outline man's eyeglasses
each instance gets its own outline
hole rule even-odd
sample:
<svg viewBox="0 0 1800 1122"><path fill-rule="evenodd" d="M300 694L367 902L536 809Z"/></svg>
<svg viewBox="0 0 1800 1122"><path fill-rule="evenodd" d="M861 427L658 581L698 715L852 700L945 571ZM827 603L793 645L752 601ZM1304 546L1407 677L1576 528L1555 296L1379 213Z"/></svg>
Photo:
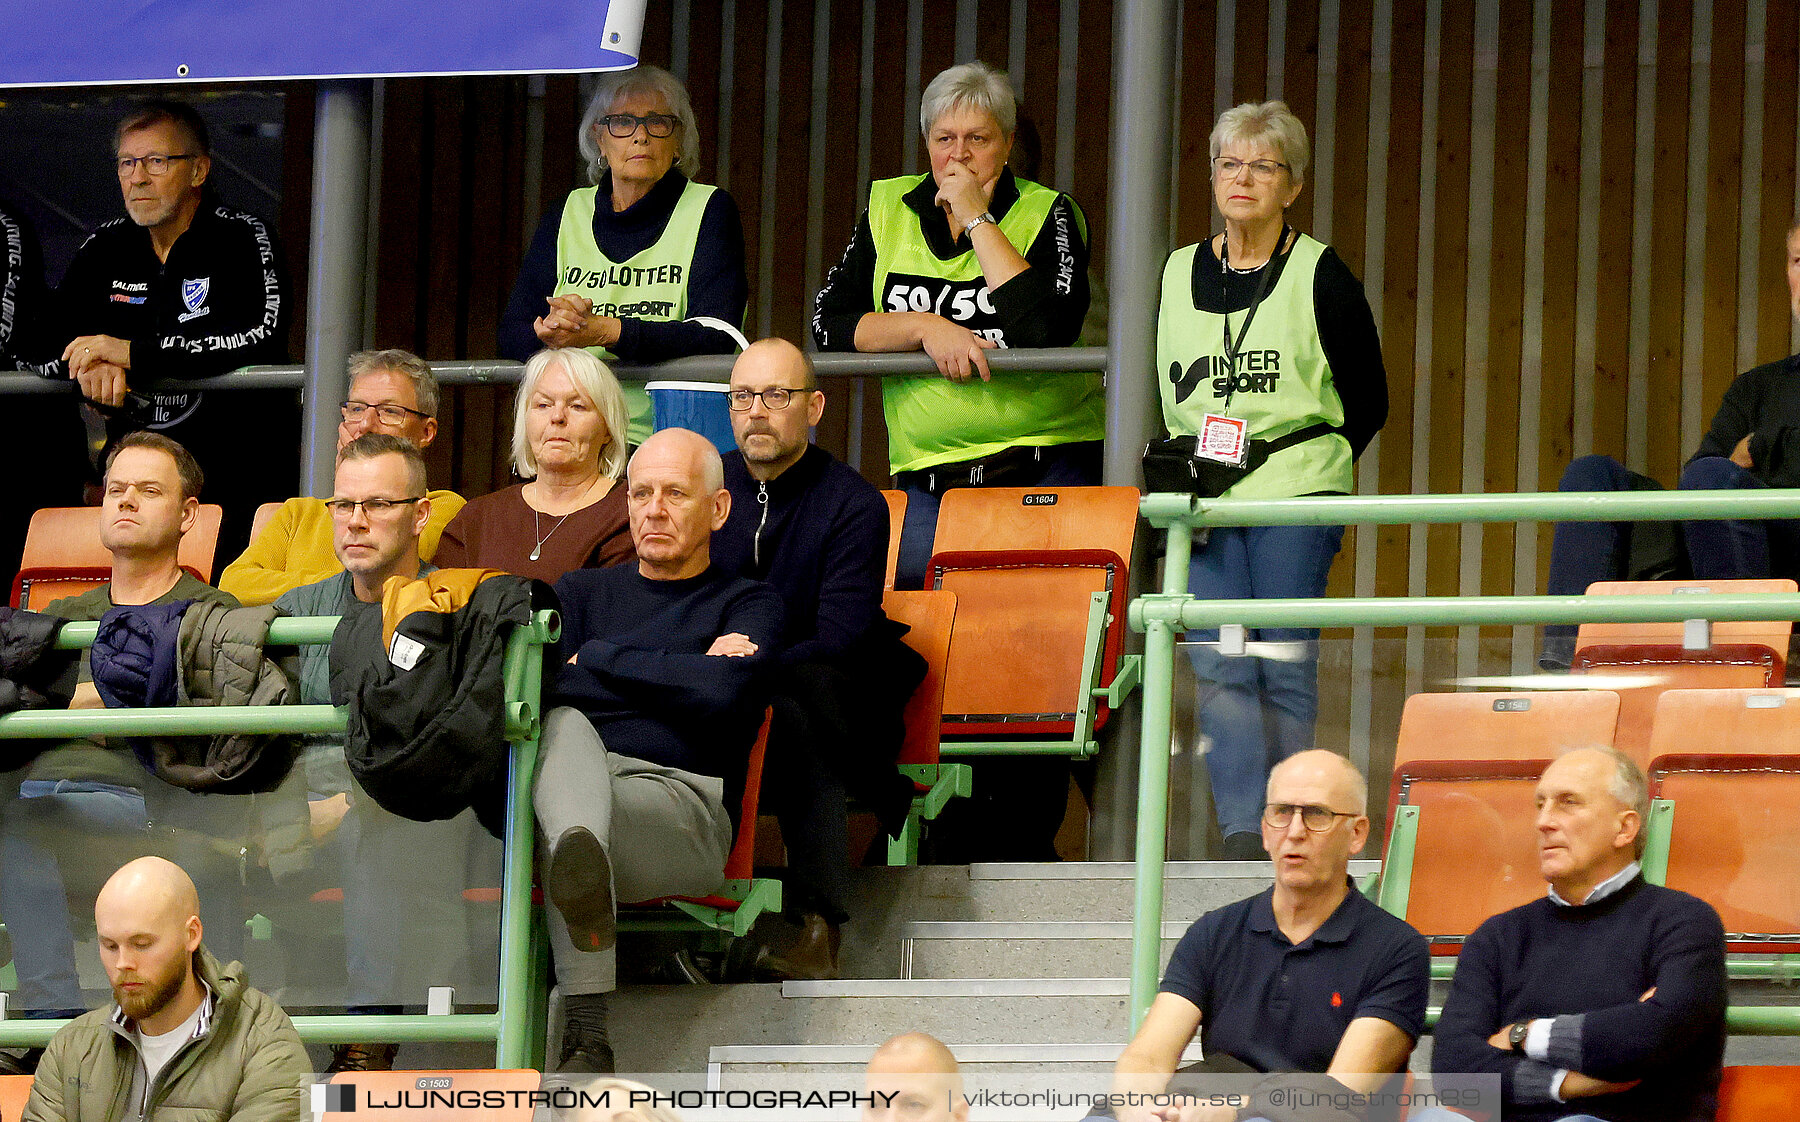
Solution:
<svg viewBox="0 0 1800 1122"><path fill-rule="evenodd" d="M731 390L728 395L728 404L731 411L744 412L751 410L754 401L760 398L765 408L771 411L778 411L786 408L797 395L816 392L810 389L796 389L781 387L773 387L758 391L739 389Z"/></svg>
<svg viewBox="0 0 1800 1122"><path fill-rule="evenodd" d="M1289 167L1284 163L1267 160L1243 161L1228 157L1217 157L1212 160L1217 177L1226 180L1234 180L1244 168L1248 168L1254 181L1266 182L1274 178L1278 171Z"/></svg>
<svg viewBox="0 0 1800 1122"><path fill-rule="evenodd" d="M601 117L601 121L613 137L623 139L632 137L640 126L644 127L650 136L656 138L670 138L679 123L679 117L666 114L653 114L642 116L627 114L612 114Z"/></svg>
<svg viewBox="0 0 1800 1122"><path fill-rule="evenodd" d="M371 498L364 500L333 499L324 501L335 521L349 521L359 506L370 519L379 519L403 507L419 502L424 496L399 499Z"/></svg>
<svg viewBox="0 0 1800 1122"><path fill-rule="evenodd" d="M197 158L198 153L165 155L153 154L140 157L117 157L117 174L122 178L127 178L133 174L136 167L140 162L151 176L161 176L168 173L174 161Z"/></svg>
<svg viewBox="0 0 1800 1122"><path fill-rule="evenodd" d="M1335 811L1326 806L1309 804L1301 805L1282 803L1271 803L1266 805L1262 817L1265 824L1277 830L1284 830L1289 828L1297 812L1306 830L1313 832L1324 832L1330 829L1339 817L1352 818L1359 817L1356 813Z"/></svg>
<svg viewBox="0 0 1800 1122"><path fill-rule="evenodd" d="M409 415L428 420L432 416L428 413L394 404L373 405L355 400L341 402L340 410L343 421L350 423L359 423L372 410L379 422L389 426L397 426L403 424Z"/></svg>

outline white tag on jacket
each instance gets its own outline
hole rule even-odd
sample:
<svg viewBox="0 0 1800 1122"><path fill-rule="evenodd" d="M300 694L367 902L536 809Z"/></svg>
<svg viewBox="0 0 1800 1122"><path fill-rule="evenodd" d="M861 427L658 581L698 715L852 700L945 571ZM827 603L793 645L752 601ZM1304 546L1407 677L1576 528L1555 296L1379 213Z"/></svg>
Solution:
<svg viewBox="0 0 1800 1122"><path fill-rule="evenodd" d="M396 631L393 637L388 654L391 663L400 669L411 671L427 649L423 644Z"/></svg>

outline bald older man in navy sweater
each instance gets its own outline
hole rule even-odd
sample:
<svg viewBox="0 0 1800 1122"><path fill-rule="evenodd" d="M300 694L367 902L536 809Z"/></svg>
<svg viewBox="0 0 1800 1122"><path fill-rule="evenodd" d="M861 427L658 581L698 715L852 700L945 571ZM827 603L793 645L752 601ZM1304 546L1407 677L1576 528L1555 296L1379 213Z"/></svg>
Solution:
<svg viewBox="0 0 1800 1122"><path fill-rule="evenodd" d="M1565 754L1546 769L1537 787L1540 869L1550 888L1546 898L1492 917L1478 928L1463 948L1435 1038L1434 1073L1498 1073L1508 1122L1697 1122L1714 1119L1724 1047L1726 995L1725 942L1721 919L1710 905L1688 894L1646 883L1639 867L1648 802L1644 775L1628 757L1611 749L1582 749Z"/></svg>
<svg viewBox="0 0 1800 1122"><path fill-rule="evenodd" d="M737 824L734 814L764 702L764 673L781 636L782 603L772 588L719 570L711 561L710 541L731 510L718 451L703 437L685 429L665 429L646 439L628 464L626 495L637 564L571 571L556 583L563 619L561 642L567 661L551 687L534 790L534 810L547 850L541 874L549 911L552 953L566 1012L558 1073L611 1073L614 1056L606 1032L606 994L616 987L616 902L707 893L718 887Z"/></svg>

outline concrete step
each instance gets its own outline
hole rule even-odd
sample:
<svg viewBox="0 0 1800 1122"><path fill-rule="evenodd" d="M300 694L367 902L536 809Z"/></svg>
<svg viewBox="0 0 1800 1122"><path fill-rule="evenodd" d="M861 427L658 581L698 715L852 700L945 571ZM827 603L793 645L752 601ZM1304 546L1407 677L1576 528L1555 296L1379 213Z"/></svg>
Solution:
<svg viewBox="0 0 1800 1122"><path fill-rule="evenodd" d="M1121 1049L1128 1033L1128 984L1124 978L1068 979L1017 979L866 980L730 986L626 987L614 994L608 1014L620 1072L702 1071L709 1065L714 1046L829 1044L864 1048L864 1054L891 1036L918 1029L950 1042L1017 1042L1027 1028L1033 1043L1093 1045Z"/></svg>
<svg viewBox="0 0 1800 1122"><path fill-rule="evenodd" d="M905 926L901 943L899 978L1058 977L1110 977L1130 974L1132 924L1122 921L1012 921L994 922L918 921ZM1181 921L1164 921L1160 963L1164 966L1188 923Z"/></svg>
<svg viewBox="0 0 1800 1122"><path fill-rule="evenodd" d="M1134 869L1130 862L1067 862L859 869L854 875L850 922L844 927L843 972L852 977L894 977L898 971L898 957L906 926L914 922L1090 921L1129 922L1134 912ZM1169 862L1165 870L1164 919L1185 925L1204 912L1259 892L1270 883L1271 871L1267 862ZM1351 873L1359 878L1380 868L1378 862L1360 861L1351 864Z"/></svg>

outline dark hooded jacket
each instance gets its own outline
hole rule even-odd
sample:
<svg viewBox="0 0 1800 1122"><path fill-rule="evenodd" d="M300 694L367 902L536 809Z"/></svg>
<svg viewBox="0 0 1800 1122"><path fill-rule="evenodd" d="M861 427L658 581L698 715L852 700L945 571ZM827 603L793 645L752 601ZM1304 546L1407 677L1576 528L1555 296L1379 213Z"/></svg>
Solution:
<svg viewBox="0 0 1800 1122"><path fill-rule="evenodd" d="M0 605L0 713L37 708L66 708L73 693L79 650L56 651L54 645L65 619Z"/></svg>
<svg viewBox="0 0 1800 1122"><path fill-rule="evenodd" d="M392 577L383 588L382 611L350 614L339 624L330 649L332 702L350 707L344 754L352 775L373 800L392 814L421 821L448 819L469 807L496 837L503 831L507 760L504 658L510 626L527 624L535 607L555 607L554 595L546 584L490 570L443 569L414 580ZM546 658L555 658L555 646L546 646Z"/></svg>

